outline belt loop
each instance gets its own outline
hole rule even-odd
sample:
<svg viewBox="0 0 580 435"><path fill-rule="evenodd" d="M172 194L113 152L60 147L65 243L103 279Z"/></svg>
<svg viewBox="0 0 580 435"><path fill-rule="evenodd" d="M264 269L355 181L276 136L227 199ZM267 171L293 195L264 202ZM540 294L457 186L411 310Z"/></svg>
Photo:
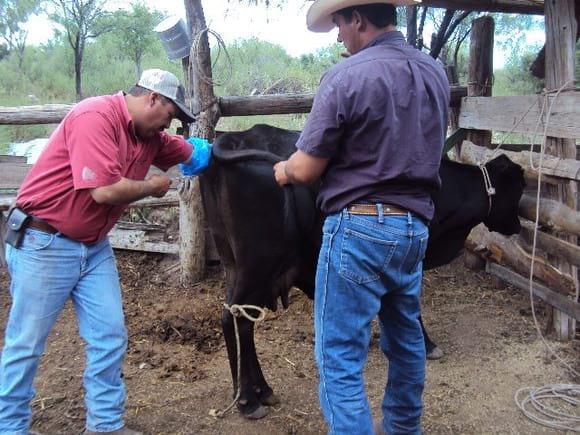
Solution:
<svg viewBox="0 0 580 435"><path fill-rule="evenodd" d="M376 203L376 207L378 215L378 222L381 224L385 223L384 222L384 215L383 204L381 203Z"/></svg>
<svg viewBox="0 0 580 435"><path fill-rule="evenodd" d="M351 216L348 210L348 207L346 207L342 210L342 214L343 218L348 219L350 219L350 215Z"/></svg>
<svg viewBox="0 0 580 435"><path fill-rule="evenodd" d="M413 223L412 216L410 212L407 212L408 233L408 236L411 237L413 236Z"/></svg>

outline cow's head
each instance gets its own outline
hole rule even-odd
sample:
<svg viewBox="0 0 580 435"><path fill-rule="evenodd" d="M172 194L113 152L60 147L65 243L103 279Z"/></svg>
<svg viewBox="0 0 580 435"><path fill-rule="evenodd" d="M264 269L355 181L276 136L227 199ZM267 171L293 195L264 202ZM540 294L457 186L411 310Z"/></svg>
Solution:
<svg viewBox="0 0 580 435"><path fill-rule="evenodd" d="M483 222L490 231L495 231L505 235L510 235L520 233L521 226L518 214L518 208L519 202L526 184L524 178L524 174L523 169L519 165L512 162L509 158L504 155L500 156L490 161L485 165L489 173L492 185L495 189L496 194L492 196L491 210L489 214Z"/></svg>

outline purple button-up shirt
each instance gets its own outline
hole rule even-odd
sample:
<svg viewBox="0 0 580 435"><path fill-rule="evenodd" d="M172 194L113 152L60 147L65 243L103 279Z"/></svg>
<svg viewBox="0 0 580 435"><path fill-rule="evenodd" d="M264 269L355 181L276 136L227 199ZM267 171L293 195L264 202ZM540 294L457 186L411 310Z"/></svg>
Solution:
<svg viewBox="0 0 580 435"><path fill-rule="evenodd" d="M352 202L365 201L389 203L409 210L428 220L432 218L434 210L431 194L440 187L439 169L446 130L450 91L448 80L441 64L408 44L399 31L385 32L361 51L331 68L323 77L306 125L297 143L297 148L312 156L331 159L322 179L317 203L324 213L337 212Z"/></svg>

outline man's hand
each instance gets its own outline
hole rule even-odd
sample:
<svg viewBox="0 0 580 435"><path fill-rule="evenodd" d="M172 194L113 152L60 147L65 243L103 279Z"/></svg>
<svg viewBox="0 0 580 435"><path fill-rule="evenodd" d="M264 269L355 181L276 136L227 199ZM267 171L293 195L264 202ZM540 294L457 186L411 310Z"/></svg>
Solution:
<svg viewBox="0 0 580 435"><path fill-rule="evenodd" d="M291 181L287 175L286 170L287 161L282 161L275 164L273 170L274 168L274 173L275 179L279 186L283 186L289 184L290 184Z"/></svg>
<svg viewBox="0 0 580 435"><path fill-rule="evenodd" d="M150 188L149 195L159 198L164 196L170 188L171 183L171 179L166 176L154 174L146 180Z"/></svg>

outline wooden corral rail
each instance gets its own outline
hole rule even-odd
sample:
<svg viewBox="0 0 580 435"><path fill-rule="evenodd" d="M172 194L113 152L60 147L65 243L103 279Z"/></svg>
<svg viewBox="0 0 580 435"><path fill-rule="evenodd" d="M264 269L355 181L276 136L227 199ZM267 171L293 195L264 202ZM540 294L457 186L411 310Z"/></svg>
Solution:
<svg viewBox="0 0 580 435"><path fill-rule="evenodd" d="M219 98L220 113L221 117L236 116L244 116L274 114L306 113L310 111L315 94L288 94L281 95L245 96L223 97ZM50 104L46 105L11 107L0 107L0 125L58 124L74 105L68 104ZM459 105L462 97L467 95L466 87L456 86L451 88L451 104Z"/></svg>
<svg viewBox="0 0 580 435"><path fill-rule="evenodd" d="M490 130L530 134L536 131L539 137L543 136L548 109L555 96L549 95L547 107L541 117L544 96L533 96L479 97L472 97L464 98L461 104L461 110L459 118L459 127L467 129ZM547 135L556 137L569 138L580 138L580 92L561 93L554 104L549 120Z"/></svg>
<svg viewBox="0 0 580 435"><path fill-rule="evenodd" d="M580 181L580 161L571 159L560 158L545 154L542 161L542 176L549 176L567 180ZM541 154L534 152L524 151L516 152L504 150L500 147L496 154L504 154L510 158L513 162L522 166L526 174L526 178L537 179L538 175L537 171L531 168L530 163L530 157L535 168L539 167ZM475 165L489 160L495 151L478 146L468 141L464 141L461 147L461 161Z"/></svg>
<svg viewBox="0 0 580 435"><path fill-rule="evenodd" d="M429 6L450 9L469 11L506 12L504 13L534 14L544 15L544 2L540 0L423 0L421 4L425 6Z"/></svg>

